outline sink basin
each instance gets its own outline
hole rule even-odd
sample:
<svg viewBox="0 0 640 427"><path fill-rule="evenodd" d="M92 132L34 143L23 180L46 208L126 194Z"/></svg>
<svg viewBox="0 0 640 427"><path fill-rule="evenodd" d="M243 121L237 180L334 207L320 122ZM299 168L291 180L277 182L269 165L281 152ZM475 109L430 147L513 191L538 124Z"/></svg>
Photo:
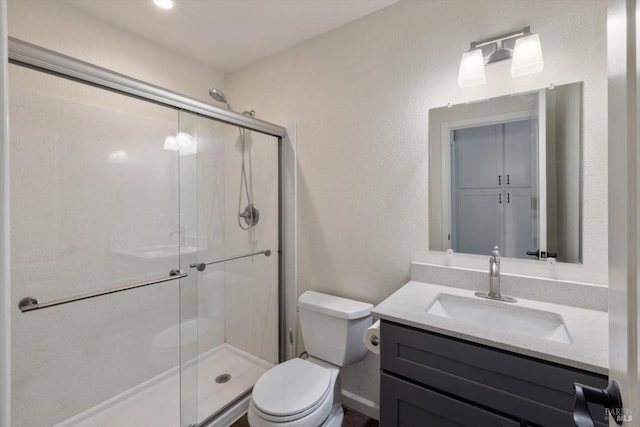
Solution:
<svg viewBox="0 0 640 427"><path fill-rule="evenodd" d="M556 313L528 308L511 304L447 294L439 294L425 310L429 314L462 322L477 327L527 335L567 344L571 343L572 339L561 316Z"/></svg>

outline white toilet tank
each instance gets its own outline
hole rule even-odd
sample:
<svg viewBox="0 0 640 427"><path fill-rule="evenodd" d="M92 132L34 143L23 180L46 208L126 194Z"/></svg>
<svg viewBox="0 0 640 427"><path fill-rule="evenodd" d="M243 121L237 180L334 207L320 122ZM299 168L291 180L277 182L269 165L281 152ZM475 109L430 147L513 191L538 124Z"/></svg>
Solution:
<svg viewBox="0 0 640 427"><path fill-rule="evenodd" d="M370 313L374 305L357 301L311 291L307 291L300 296L298 303L300 320L305 346L309 355L319 359L341 367L354 363L364 358L367 353L363 340L364 331L373 323Z"/></svg>

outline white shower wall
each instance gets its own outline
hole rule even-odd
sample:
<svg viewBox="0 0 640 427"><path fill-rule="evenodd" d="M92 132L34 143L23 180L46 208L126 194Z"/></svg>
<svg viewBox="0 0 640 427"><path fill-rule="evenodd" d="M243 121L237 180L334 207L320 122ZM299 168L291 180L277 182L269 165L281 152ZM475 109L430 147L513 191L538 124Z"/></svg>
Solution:
<svg viewBox="0 0 640 427"><path fill-rule="evenodd" d="M276 138L252 132L246 132L246 149L245 160L247 168L249 163L249 150L252 159L254 204L259 208L260 219L257 225L249 231L242 231L238 225L238 196L240 187L241 152L238 131L226 146L225 165L225 243L227 256L248 253L267 249L271 250L271 257L266 257L262 255L233 261L226 263L225 322L226 342L271 363L278 363L278 216L279 212L278 199L278 146ZM246 200L243 196L241 210L246 206ZM256 111L256 115L260 118L260 111ZM252 108L249 104L243 108Z"/></svg>
<svg viewBox="0 0 640 427"><path fill-rule="evenodd" d="M226 192L225 161L226 146L230 144L231 137L237 129L214 121L198 118L195 122L195 133L198 143L198 156L192 159L198 162L194 170L197 174L195 186L190 187L196 190L196 199L197 212L196 223L186 225L186 234L197 234L199 247L198 262L225 258L225 196ZM191 269L192 274L197 274L198 286L198 316L213 320L213 343L199 343L199 353L206 351L213 345L225 343L225 297L227 285L225 278L225 264L210 265L202 274Z"/></svg>
<svg viewBox="0 0 640 427"><path fill-rule="evenodd" d="M219 344L225 342L250 353L270 363L277 363L278 359L278 178L278 145L275 137L245 130L245 165L247 176L253 187L253 202L259 208L260 220L250 231L242 230L238 224L238 200L240 192L241 149L239 128L181 113L181 129L189 130L197 137L198 145L196 184L185 188L196 188L197 217L183 211L180 219L187 219L184 224L187 237L197 234L199 263L270 249L272 253L270 257L260 255L211 265L198 275L198 316L213 320L215 338L213 342ZM244 210L247 203L244 189L240 209ZM199 350L206 351L210 345L207 340ZM181 193L181 199L192 197ZM197 220L189 224L189 218Z"/></svg>

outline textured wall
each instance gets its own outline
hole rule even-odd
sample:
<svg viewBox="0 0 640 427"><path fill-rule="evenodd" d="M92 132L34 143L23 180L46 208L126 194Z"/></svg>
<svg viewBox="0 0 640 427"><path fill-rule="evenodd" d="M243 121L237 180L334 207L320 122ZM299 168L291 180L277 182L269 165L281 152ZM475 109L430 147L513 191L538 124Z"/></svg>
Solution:
<svg viewBox="0 0 640 427"><path fill-rule="evenodd" d="M428 109L435 107L577 81L584 81L584 209L583 264L549 266L532 262L505 260L501 266L506 272L599 283L607 282L607 181L606 62L605 47L606 3L602 1L490 1L458 0L450 1L404 1L318 37L244 69L226 76L227 92L240 104L252 105L267 120L281 123L296 120L298 132L298 243L299 293L312 289L378 303L408 280L410 260L486 268L487 256L456 255L453 259L428 250ZM472 41L527 26L540 34L546 67L541 74L511 79L508 64L496 64L487 69L487 85L461 90L456 83L460 55ZM345 370L345 388L371 400L377 400L376 363L368 359L355 368Z"/></svg>

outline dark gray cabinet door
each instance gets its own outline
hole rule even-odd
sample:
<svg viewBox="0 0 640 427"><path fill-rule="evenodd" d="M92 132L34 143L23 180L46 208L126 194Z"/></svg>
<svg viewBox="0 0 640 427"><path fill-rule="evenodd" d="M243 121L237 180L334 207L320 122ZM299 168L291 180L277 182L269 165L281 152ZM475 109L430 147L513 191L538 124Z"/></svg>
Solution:
<svg viewBox="0 0 640 427"><path fill-rule="evenodd" d="M382 427L422 427L426 426L443 427L460 427L464 426L473 427L519 427L520 423L516 421L423 387L418 386L408 381L382 373L381 378L381 417L380 421Z"/></svg>
<svg viewBox="0 0 640 427"><path fill-rule="evenodd" d="M600 388L607 387L607 377L485 346L414 328L383 321L381 328L381 362L382 376L389 375L401 380L407 380L412 384L489 411L493 411L506 417L519 420L525 425L536 425L554 427L573 427L573 383L578 382ZM606 427L607 419L602 406L589 405L597 426ZM395 415L385 415L384 411L397 411L401 409L383 400L389 395L381 386L381 417L394 419Z"/></svg>

